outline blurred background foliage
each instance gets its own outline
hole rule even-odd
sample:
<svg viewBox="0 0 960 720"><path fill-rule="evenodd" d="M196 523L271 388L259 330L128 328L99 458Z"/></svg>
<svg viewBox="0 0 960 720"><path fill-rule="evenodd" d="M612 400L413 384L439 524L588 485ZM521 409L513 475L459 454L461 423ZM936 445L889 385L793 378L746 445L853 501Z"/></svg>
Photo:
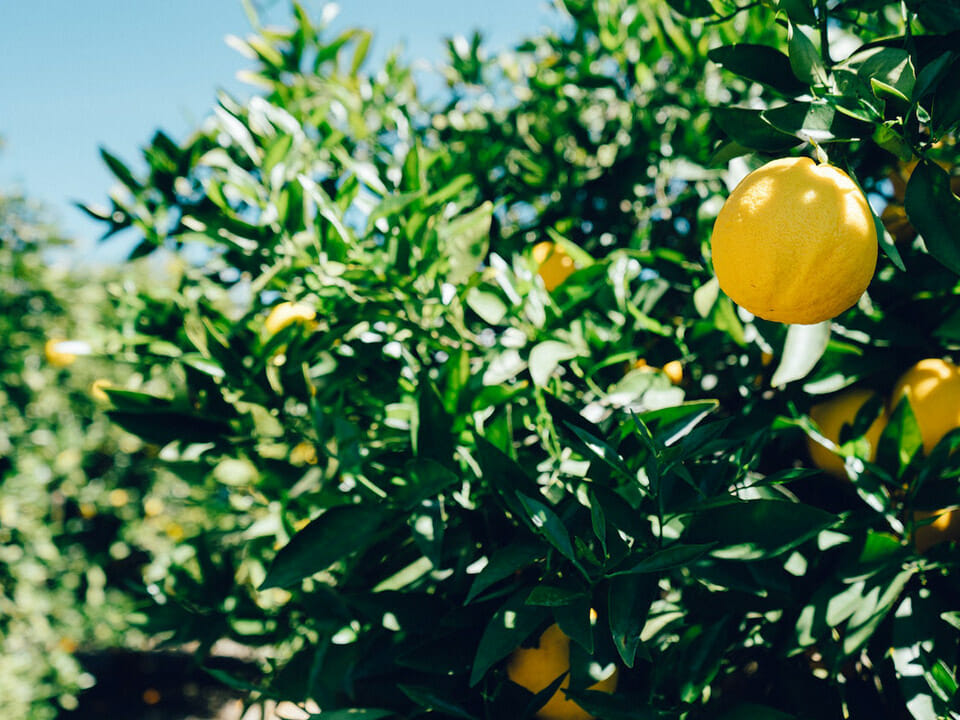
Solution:
<svg viewBox="0 0 960 720"><path fill-rule="evenodd" d="M211 671L252 698L284 700L371 717L533 717L557 687L536 696L507 679L506 657L555 622L572 640L569 687L579 703L599 718L939 718L956 711L958 565L952 544L913 545L915 513L958 506L956 433L924 453L915 415L895 398L878 448L862 440L885 400L868 402L834 441L846 462L836 479L811 462L807 440L822 438L811 408L852 385L886 399L900 374L923 357L950 357L957 345L955 149L959 15L956 2L780 2L562 0L560 28L490 58L479 36L451 38L442 100L422 99L415 74L394 55L376 69L364 64L371 35L360 29L336 34L294 2L289 28L261 27L233 43L248 59L249 99L220 95L211 115L183 142L158 131L144 149L145 173L102 151L118 182L105 207L85 207L112 234L133 231L140 240L126 266L97 280L50 275L43 264L47 233L12 199L4 245L14 275L4 321L13 361L4 371L7 413L2 508L7 595L42 587L44 604L25 602L53 625L36 650L52 659L41 688L54 697L89 682L69 656L77 644L154 642L195 647L200 662L229 642L260 669L254 680ZM867 296L830 324L786 327L751 317L720 292L710 267L709 231L727 193L751 168L790 152L827 155L856 178L874 205L883 255ZM78 338L90 352L69 363L42 353L46 340ZM619 666L617 694L589 693L597 670ZM81 617L82 634L60 635L71 617Z"/></svg>

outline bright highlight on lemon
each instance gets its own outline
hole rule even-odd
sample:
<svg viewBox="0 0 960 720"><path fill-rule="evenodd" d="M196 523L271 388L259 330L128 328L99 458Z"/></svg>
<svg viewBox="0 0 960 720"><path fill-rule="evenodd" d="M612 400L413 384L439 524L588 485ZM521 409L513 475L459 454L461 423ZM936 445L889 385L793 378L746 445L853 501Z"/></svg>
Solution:
<svg viewBox="0 0 960 720"><path fill-rule="evenodd" d="M845 172L828 164L815 164L809 157L775 159L745 177L733 191L717 217L711 241L714 268L721 288L732 300L755 315L768 320L792 324L813 324L835 317L856 303L871 281L877 261L877 237L872 212L863 193Z"/></svg>
<svg viewBox="0 0 960 720"><path fill-rule="evenodd" d="M949 431L960 426L960 367L948 361L937 358L929 358L920 361L901 376L892 393L889 407L894 408L902 397L906 397L916 418L922 438L924 451L928 454Z"/></svg>
<svg viewBox="0 0 960 720"><path fill-rule="evenodd" d="M510 657L507 669L510 679L533 693L541 692L570 668L570 638L554 623L545 630L539 639L537 648L517 648ZM535 715L542 720L590 720L594 717L564 695L563 690L569 687L569 673L556 692ZM614 692L617 684L617 672L615 668L610 675L592 685L587 689L608 693Z"/></svg>

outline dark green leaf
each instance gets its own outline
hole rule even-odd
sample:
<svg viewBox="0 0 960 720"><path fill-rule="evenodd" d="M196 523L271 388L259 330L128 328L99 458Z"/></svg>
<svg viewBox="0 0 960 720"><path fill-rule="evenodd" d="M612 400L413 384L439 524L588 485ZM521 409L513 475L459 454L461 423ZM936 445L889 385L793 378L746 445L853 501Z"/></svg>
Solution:
<svg viewBox="0 0 960 720"><path fill-rule="evenodd" d="M801 28L791 23L788 30L788 48L790 64L794 74L801 81L811 86L822 86L827 84L828 80L827 71L820 53L814 44Z"/></svg>
<svg viewBox="0 0 960 720"><path fill-rule="evenodd" d="M805 92L808 88L792 75L789 59L785 54L770 46L744 43L716 47L708 52L709 59L721 65L726 69L745 78L764 84L786 95L792 96Z"/></svg>
<svg viewBox="0 0 960 720"><path fill-rule="evenodd" d="M667 0L668 4L678 13L684 16L692 18L704 17L713 15L715 11L708 0Z"/></svg>
<svg viewBox="0 0 960 720"><path fill-rule="evenodd" d="M164 444L178 440L198 443L209 442L225 438L230 432L230 426L222 422L181 412L169 411L155 411L147 413L142 410L132 411L110 411L106 413L113 422L145 440L158 444Z"/></svg>
<svg viewBox="0 0 960 720"><path fill-rule="evenodd" d="M494 584L532 565L544 555L544 549L538 545L518 543L511 543L493 553L487 564L475 578L465 600L464 605L469 604L485 590Z"/></svg>
<svg viewBox="0 0 960 720"><path fill-rule="evenodd" d="M515 595L504 603L494 614L487 625L478 645L470 678L470 686L474 686L482 680L487 671L523 643L537 627L544 623L550 616L548 608L525 604L521 595Z"/></svg>
<svg viewBox="0 0 960 720"><path fill-rule="evenodd" d="M918 423L908 400L904 398L894 400L896 404L881 434L878 444L876 459L877 464L891 472L895 472L900 477L923 446L923 440Z"/></svg>
<svg viewBox="0 0 960 720"><path fill-rule="evenodd" d="M781 152L797 145L801 142L798 138L784 133L776 129L762 117L763 111L745 108L733 107L713 107L711 111L712 116L725 133L745 147L764 152Z"/></svg>
<svg viewBox="0 0 960 720"><path fill-rule="evenodd" d="M421 457L433 460L447 467L454 467L454 439L452 435L452 420L443 405L442 400L435 386L424 378L420 385L417 417L411 428L414 434L414 452Z"/></svg>
<svg viewBox="0 0 960 720"><path fill-rule="evenodd" d="M609 584L608 606L610 631L616 648L626 666L632 668L641 642L641 633L645 625L649 608L657 593L657 578L649 575L634 574L612 577Z"/></svg>
<svg viewBox="0 0 960 720"><path fill-rule="evenodd" d="M294 536L276 555L259 590L291 586L310 576L327 568L334 563L364 548L373 541L373 534L385 520L385 508L369 504L352 504L332 507L311 522Z"/></svg>
<svg viewBox="0 0 960 720"><path fill-rule="evenodd" d="M529 519L537 530L565 557L578 566L576 555L567 530L564 524L547 504L517 491L517 496L525 510Z"/></svg>
<svg viewBox="0 0 960 720"><path fill-rule="evenodd" d="M762 111L762 118L781 131L813 139L818 142L857 139L870 136L873 127L839 111L834 107L825 103L792 102L782 106Z"/></svg>
<svg viewBox="0 0 960 720"><path fill-rule="evenodd" d="M424 709L442 713L446 717L461 718L465 720L477 720L476 717L460 706L453 700L443 696L434 688L401 684L396 685L405 695ZM320 716L326 716L327 712L323 712Z"/></svg>
<svg viewBox="0 0 960 720"><path fill-rule="evenodd" d="M777 0L778 7L785 12L792 23L803 25L812 26L817 25L817 19L813 9L812 0Z"/></svg>
<svg viewBox="0 0 960 720"><path fill-rule="evenodd" d="M716 544L710 543L691 545L676 543L669 547L654 552L639 562L624 570L619 570L611 575L658 573L668 569L683 567L707 554Z"/></svg>
<svg viewBox="0 0 960 720"><path fill-rule="evenodd" d="M960 240L956 231L960 224L960 200L951 191L949 175L937 164L924 161L918 164L911 175L905 192L905 207L909 220L921 235L930 254L955 273L960 274Z"/></svg>
<svg viewBox="0 0 960 720"><path fill-rule="evenodd" d="M690 544L715 543L717 547L710 553L718 557L742 560L749 560L772 557L783 553L815 537L819 532L836 524L838 520L835 514L801 503L775 499L760 499L706 508L693 513L683 539Z"/></svg>

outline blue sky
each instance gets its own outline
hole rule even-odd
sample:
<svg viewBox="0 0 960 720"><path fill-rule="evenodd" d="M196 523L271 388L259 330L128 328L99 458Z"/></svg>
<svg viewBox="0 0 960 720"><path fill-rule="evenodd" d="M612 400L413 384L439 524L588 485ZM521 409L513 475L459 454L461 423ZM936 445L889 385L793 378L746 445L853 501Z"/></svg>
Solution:
<svg viewBox="0 0 960 720"><path fill-rule="evenodd" d="M16 187L46 204L58 225L86 253L103 229L72 207L72 201L104 202L112 180L99 158L101 144L125 160L135 160L155 129L162 128L179 139L212 109L218 87L241 96L249 91L233 77L248 62L223 42L226 35L247 35L250 27L239 0L36 0L9 0L0 8L0 135L5 143L0 153L0 192ZM402 43L408 59L440 60L444 52L444 37L481 30L490 49L504 48L556 21L548 0L341 0L335 27L364 26L376 33L370 59L374 63L391 48ZM285 25L289 6L287 0L259 0L258 5L267 7L266 21ZM325 3L320 0L303 0L304 7L317 16Z"/></svg>

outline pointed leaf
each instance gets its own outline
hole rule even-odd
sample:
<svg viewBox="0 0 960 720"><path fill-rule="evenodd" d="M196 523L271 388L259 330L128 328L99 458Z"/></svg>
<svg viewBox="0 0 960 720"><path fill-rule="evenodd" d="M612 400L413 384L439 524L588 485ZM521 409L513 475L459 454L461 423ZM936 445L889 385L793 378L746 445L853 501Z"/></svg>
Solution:
<svg viewBox="0 0 960 720"><path fill-rule="evenodd" d="M791 325L788 330L780 363L771 380L771 386L781 387L790 382L802 379L807 376L817 363L827 347L831 333L830 320L810 325Z"/></svg>
<svg viewBox="0 0 960 720"><path fill-rule="evenodd" d="M312 521L292 538L276 555L259 590L288 587L327 568L335 562L364 548L373 541L373 534L385 520L385 507L368 504L352 504L332 507Z"/></svg>
<svg viewBox="0 0 960 720"><path fill-rule="evenodd" d="M925 161L918 164L910 176L905 193L905 208L910 222L921 235L930 254L953 272L960 274L960 238L956 231L960 224L960 200L951 191L949 175L935 163Z"/></svg>

